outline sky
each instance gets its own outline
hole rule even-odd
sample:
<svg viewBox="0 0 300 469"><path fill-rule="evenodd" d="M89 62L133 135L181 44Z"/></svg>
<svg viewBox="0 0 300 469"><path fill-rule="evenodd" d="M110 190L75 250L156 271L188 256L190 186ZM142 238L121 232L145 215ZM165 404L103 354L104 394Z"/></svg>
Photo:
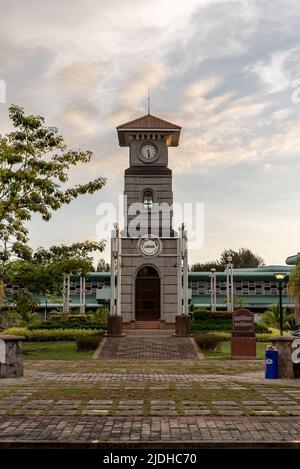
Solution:
<svg viewBox="0 0 300 469"><path fill-rule="evenodd" d="M53 0L49 2L37 0L0 0L0 79L6 83L6 103L0 103L0 134L9 132L8 106L13 103L24 107L26 112L45 116L47 125L56 125L72 149L92 150L94 155L90 164L75 168L70 175L70 184L83 183L99 176L107 177L106 186L93 195L83 196L55 213L48 224L35 215L29 225L31 247L97 239L98 205L109 202L116 205L123 190L123 174L128 164L128 148L119 148L115 126L147 113L147 91L149 87L151 98L151 112L182 127L180 146L169 150L169 166L173 171L174 201L204 204L203 238L190 249L188 262L204 262L218 258L223 249L247 247L262 256L267 264L284 264L286 257L300 251L300 199L299 195L300 165L299 153L300 143L300 11L298 2L287 0L239 0L233 1L211 0L151 0L109 0ZM109 244L103 256L109 260Z"/></svg>

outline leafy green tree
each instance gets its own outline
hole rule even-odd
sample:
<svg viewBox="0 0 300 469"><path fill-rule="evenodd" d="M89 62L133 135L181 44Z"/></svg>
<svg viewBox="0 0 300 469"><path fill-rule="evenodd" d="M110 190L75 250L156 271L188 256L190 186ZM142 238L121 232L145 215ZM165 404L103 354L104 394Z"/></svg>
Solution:
<svg viewBox="0 0 300 469"><path fill-rule="evenodd" d="M4 279L6 283L14 283L20 286L18 294L22 293L27 300L27 309L30 309L30 305L34 297L36 301L39 295L62 295L62 281L64 273L80 273L85 274L93 269L93 259L87 255L93 251L102 251L104 247L104 242L86 242L68 245L53 246L48 249L39 248L36 252L30 252L30 260L14 260L9 262L7 266ZM14 295L9 298L11 304L15 305L18 298Z"/></svg>
<svg viewBox="0 0 300 469"><path fill-rule="evenodd" d="M11 106L8 111L14 130L8 134L0 137L0 258L3 273L4 263L8 261L12 255L24 259L30 259L30 251L27 246L28 238L28 231L25 223L31 219L33 212L41 215L43 220L48 221L51 217L52 212L58 210L63 204L68 204L82 194L93 193L101 188L105 183L105 178L101 177L87 183L66 188L70 168L80 163L88 163L91 159L92 155L91 151L69 150L57 128L45 126L43 116L26 115L23 108L16 106Z"/></svg>
<svg viewBox="0 0 300 469"><path fill-rule="evenodd" d="M237 252L231 249L227 249L223 251L221 255L219 260L202 263L196 263L191 266L190 270L195 272L202 271L210 271L213 267L217 271L224 271L228 262L228 258L231 257L233 262L234 268L250 268L261 267L265 265L263 259L258 255L253 253L250 249L246 248L240 248Z"/></svg>
<svg viewBox="0 0 300 469"><path fill-rule="evenodd" d="M275 304L270 307L262 316L262 323L268 327L272 327L278 329L280 329L280 308L279 304ZM285 307L283 310L283 328L286 329L291 329L293 326L293 315L288 313L287 309Z"/></svg>
<svg viewBox="0 0 300 469"><path fill-rule="evenodd" d="M190 268L190 271L195 272L207 272L211 270L213 268L217 270L215 271L222 271L224 270L224 266L218 263L220 262L217 261L210 261L212 262L198 263L193 264Z"/></svg>
<svg viewBox="0 0 300 469"><path fill-rule="evenodd" d="M101 258L100 258L97 264L96 271L99 272L110 272L110 264L105 261L105 259Z"/></svg>
<svg viewBox="0 0 300 469"><path fill-rule="evenodd" d="M241 248L237 251L230 249L224 250L221 255L219 262L221 265L226 266L229 257L231 257L233 264L235 268L252 268L261 267L265 265L263 259L258 255L253 253L250 249L246 248Z"/></svg>

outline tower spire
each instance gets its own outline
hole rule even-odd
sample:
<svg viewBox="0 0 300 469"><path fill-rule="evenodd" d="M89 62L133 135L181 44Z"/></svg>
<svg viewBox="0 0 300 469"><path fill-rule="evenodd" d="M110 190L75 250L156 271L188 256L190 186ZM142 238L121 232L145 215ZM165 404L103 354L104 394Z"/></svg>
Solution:
<svg viewBox="0 0 300 469"><path fill-rule="evenodd" d="M148 89L148 99L147 97L148 103L148 115L150 115L150 98L149 87Z"/></svg>

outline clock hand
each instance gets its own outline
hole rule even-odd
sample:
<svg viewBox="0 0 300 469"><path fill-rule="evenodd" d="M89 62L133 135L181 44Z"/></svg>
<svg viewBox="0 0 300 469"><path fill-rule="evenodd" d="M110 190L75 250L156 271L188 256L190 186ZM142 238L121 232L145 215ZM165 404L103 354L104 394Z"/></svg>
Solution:
<svg viewBox="0 0 300 469"><path fill-rule="evenodd" d="M150 154L149 149L147 149L148 157L149 158L150 158Z"/></svg>

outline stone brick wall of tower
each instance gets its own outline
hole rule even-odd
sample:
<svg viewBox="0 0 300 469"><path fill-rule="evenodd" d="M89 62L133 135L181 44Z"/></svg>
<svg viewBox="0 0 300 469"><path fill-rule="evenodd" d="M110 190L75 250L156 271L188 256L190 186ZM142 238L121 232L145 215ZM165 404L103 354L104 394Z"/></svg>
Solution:
<svg viewBox="0 0 300 469"><path fill-rule="evenodd" d="M122 266L121 289L121 308L123 320L125 323L135 319L135 290L136 274L141 267L147 265L155 267L159 271L161 286L160 290L161 302L161 319L169 323L174 323L177 312L178 305L177 264L177 239L161 239L162 245L162 249L160 255L152 258L139 255L137 249L137 239L122 238Z"/></svg>
<svg viewBox="0 0 300 469"><path fill-rule="evenodd" d="M150 215L148 208L143 208L142 212L139 216L139 220L144 220L144 224L138 234L141 235L148 234L148 223L149 217L151 214L151 222L152 234L156 234L158 236L171 236L172 224L172 216L171 207L173 202L172 181L172 176L160 176L154 177L151 175L143 175L141 176L125 176L125 181L124 194L127 198L126 202L127 212L124 222L126 228L135 217L135 209L131 215L130 212L130 206L132 210L133 208L132 204L138 202L143 204L143 195L146 189L150 189L154 196L154 205ZM165 204L161 208L161 215L159 216L156 204ZM164 228L162 233L154 233L159 227ZM166 231L170 229L168 234Z"/></svg>

